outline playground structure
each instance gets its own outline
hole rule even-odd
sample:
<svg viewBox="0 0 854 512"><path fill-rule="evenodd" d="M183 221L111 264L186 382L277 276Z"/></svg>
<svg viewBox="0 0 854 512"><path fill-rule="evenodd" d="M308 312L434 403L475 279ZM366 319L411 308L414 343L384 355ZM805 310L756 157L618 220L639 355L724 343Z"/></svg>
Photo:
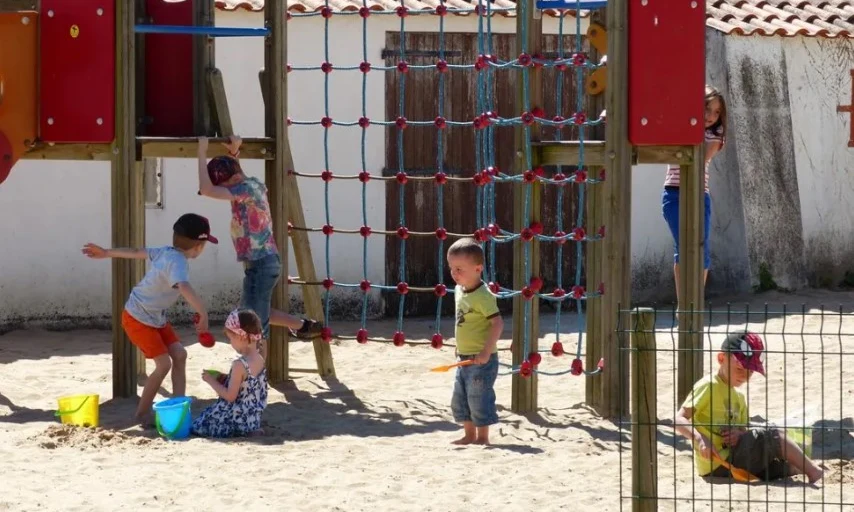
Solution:
<svg viewBox="0 0 854 512"><path fill-rule="evenodd" d="M630 6L627 0L609 0L607 4L569 1L556 6L540 0L543 8L593 7L600 53L607 56L607 65L589 65L596 61L580 52L563 59L542 59L542 19L531 0L517 6L517 55L499 63L485 57L470 67L504 66L521 72L514 114L494 121L480 117L481 123L515 128L515 157L512 172L492 178L516 183L512 230L497 234L478 229L483 240L502 237L514 247L513 288L492 290L501 297L513 298L512 410L523 412L537 409L537 376L529 360L539 334L539 299L586 301L587 369L606 361L600 376L586 380L587 402L604 416L617 417L627 412L628 392L620 348L627 346L617 332L622 309L630 306L630 246L631 166L636 163L680 164L682 171L681 219L680 348L701 347L702 317L703 300L702 269L704 10L699 2ZM261 89L266 109L265 138L244 140L241 158L263 159L277 241L287 273L287 234L291 239L307 314L318 319L325 316L319 290L336 284L316 277L287 134L287 3L267 1L262 29L213 28L213 1L118 0L40 1L0 0L0 37L16 41L15 51L2 44L2 65L22 72L11 74L0 68L0 123L1 179L18 159L111 160L113 246L144 245L145 224L141 159L150 157L193 158L198 135L225 137L232 132L221 72L215 68L213 37L265 37L265 69L261 74ZM539 221L542 188L555 182L534 171L549 166L572 166L581 171L572 175L577 181L591 183L586 209L587 233L605 225L604 236L587 246L587 286L605 285L597 293L540 294L530 280L539 275L539 244L556 240L531 228ZM542 69L551 66L570 67L597 77L587 91L602 93L606 140L544 141L539 130L551 116L543 111ZM314 371L325 377L334 375L328 327L322 340L313 341L318 369L291 368L286 331L272 329L268 365L272 382L287 379L291 372ZM145 366L117 323L113 327L113 395L135 396L137 376ZM118 318L130 289L143 274L144 262L113 259L113 316ZM680 351L679 396L686 394L702 368L701 352ZM274 291L273 308L288 310L288 283L285 279ZM572 118L556 122L584 126L593 115L577 112ZM489 4L479 3L471 11L488 18ZM449 10L442 2L435 10L420 13L442 16ZM403 5L392 13L403 19L410 13ZM225 153L212 143L208 157ZM328 17L334 13L328 5L316 14ZM390 121L401 132L408 122ZM560 241L583 241L565 235Z"/></svg>

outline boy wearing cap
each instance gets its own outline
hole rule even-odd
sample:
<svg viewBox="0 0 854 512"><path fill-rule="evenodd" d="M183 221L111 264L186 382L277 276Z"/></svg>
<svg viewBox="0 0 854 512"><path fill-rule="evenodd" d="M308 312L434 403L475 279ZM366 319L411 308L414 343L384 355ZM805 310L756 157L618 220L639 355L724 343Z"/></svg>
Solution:
<svg viewBox="0 0 854 512"><path fill-rule="evenodd" d="M277 246L273 234L273 227L265 183L253 177L247 177L243 172L238 160L241 142L239 137L231 136L226 146L230 156L218 156L206 163L208 140L204 137L199 137L198 160L199 194L209 197L231 202L231 234L238 260L244 265L243 290L241 296L241 307L254 310L261 321L263 339L269 338L269 324L287 326L295 337L311 338L320 333L321 325L313 320L300 318L271 308L272 292L280 278L282 266ZM266 343L258 346L263 358L267 356Z"/></svg>
<svg viewBox="0 0 854 512"><path fill-rule="evenodd" d="M764 343L757 334L745 330L727 335L717 356L719 367L718 371L699 380L674 419L675 430L692 442L696 453L695 466L700 476L731 477L730 473L714 456L726 461L736 468L744 469L762 480L782 479L795 474L805 474L811 484L822 478L822 469L809 459L798 446L777 429L748 427L748 407L744 395L736 389L746 383L755 371L765 376L764 362L765 356Z"/></svg>
<svg viewBox="0 0 854 512"><path fill-rule="evenodd" d="M136 420L146 425L151 425L151 410L154 398L164 379L171 369L174 396L184 396L186 389L186 363L187 353L166 318L166 311L181 295L199 315L199 321L196 326L198 332L208 331L208 315L204 304L189 282L189 260L198 257L203 251L207 242L217 244L218 240L210 234L210 227L207 218L189 213L180 217L173 226L173 237L172 246L139 249L129 248L106 249L91 243L86 244L81 252L92 259L115 258L144 259L150 260L150 266L143 278L131 291L122 314L122 326L132 343L142 351L146 358L154 361L155 369L145 383L136 412Z"/></svg>

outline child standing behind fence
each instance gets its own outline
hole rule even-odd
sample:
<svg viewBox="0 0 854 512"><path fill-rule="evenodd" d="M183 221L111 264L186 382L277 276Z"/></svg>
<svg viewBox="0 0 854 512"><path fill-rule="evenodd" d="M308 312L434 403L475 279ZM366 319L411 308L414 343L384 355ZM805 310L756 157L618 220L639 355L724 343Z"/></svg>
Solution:
<svg viewBox="0 0 854 512"><path fill-rule="evenodd" d="M823 472L797 445L776 428L748 428L748 407L744 395L736 389L746 383L756 371L765 377L764 361L765 355L763 340L756 334L742 331L727 335L717 356L719 367L718 371L699 380L675 417L674 423L676 431L694 443L696 468L700 476L731 477L730 471L722 466L718 458L763 480L781 479L796 474L805 474L811 484L821 479Z"/></svg>
<svg viewBox="0 0 854 512"><path fill-rule="evenodd" d="M245 176L237 159L239 155L241 142L239 137L232 136L226 146L230 156L216 157L206 164L208 141L204 136L199 139L198 150L198 165L199 193L204 196L230 201L232 214L231 233L238 260L244 264L244 274L241 307L255 311L260 319L264 339L269 339L269 324L287 326L295 337L309 338L319 334L321 325L313 320L299 318L271 308L272 293L280 277L282 266L277 246L274 237L266 186L259 179ZM266 358L266 347L262 342L260 349L262 357ZM281 225L278 229L287 229Z"/></svg>
<svg viewBox="0 0 854 512"><path fill-rule="evenodd" d="M473 360L473 365L457 367L451 406L454 420L463 424L464 436L453 444L489 444L489 426L498 422L495 400L494 384L498 373L497 342L503 330L503 322L495 298L489 291L481 278L484 256L481 246L472 238L463 238L451 245L448 251L447 258L451 275L457 285L455 289L455 336L459 361Z"/></svg>
<svg viewBox="0 0 854 512"><path fill-rule="evenodd" d="M709 178L708 167L711 159L724 147L727 123L726 104L722 95L716 88L707 85L705 91L705 146L704 179L705 183L704 208L703 255L704 281L707 277L711 261L709 239L711 212L711 199L709 191ZM679 280L679 208L680 186L680 166L670 166L665 177L664 190L662 196L662 212L674 240L674 275L678 300Z"/></svg>

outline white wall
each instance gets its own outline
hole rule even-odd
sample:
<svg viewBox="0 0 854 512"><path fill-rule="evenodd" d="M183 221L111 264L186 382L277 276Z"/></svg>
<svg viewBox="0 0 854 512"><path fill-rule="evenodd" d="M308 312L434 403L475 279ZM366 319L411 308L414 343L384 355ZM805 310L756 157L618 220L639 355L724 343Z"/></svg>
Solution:
<svg viewBox="0 0 854 512"><path fill-rule="evenodd" d="M0 324L18 320L97 317L110 314L110 263L85 259L79 249L87 241L110 245L109 163L22 161L18 162L8 180L0 188L0 306ZM191 267L193 283L214 309L225 310L237 301L242 273L228 235L230 214L228 204L196 196L195 160L171 159L164 162L164 209L146 211L146 235L148 245L170 244L172 223L181 214L190 210L208 216L222 244L210 247ZM235 131L245 136L263 136L263 108L257 74L263 66L263 40L255 38L222 38L217 40L217 66L222 69ZM669 259L670 237L660 214L660 193L664 175L664 166L641 166L636 172L632 228L633 258L637 265ZM316 120L323 116L323 74L319 72L292 72L289 76L289 113L295 120ZM292 49L290 60L292 65L319 65L324 59L322 18L297 18L289 22L289 44ZM334 17L328 59L339 66L361 62L362 25L359 16ZM329 107L333 118L355 120L360 116L361 72L340 71L330 74ZM336 180L330 184L330 223L338 228L361 226L360 185L357 181ZM360 171L360 129L335 127L330 130L329 169L346 175ZM326 166L323 154L323 128L302 126L289 131L297 170L318 173ZM338 280L357 282L361 279L361 236L333 235L330 254L331 275ZM318 180L299 180L308 226L325 224L323 184ZM369 60L378 63L386 32L400 30L397 16L373 16L368 34ZM385 163L384 128L378 125L367 132L367 170L378 174ZM367 115L375 120L384 118L384 80L382 72L368 73ZM385 216L385 189L376 182L367 188L368 224L383 227ZM368 277L377 284L383 281L385 268L383 239L378 236L369 238ZM217 12L217 25L262 26L262 13ZM445 26L446 32L476 32L476 17L447 16ZM439 25L435 16L413 16L406 20L407 31L435 31ZM310 236L318 276L325 275L324 235ZM515 19L496 16L493 23L494 32L515 32ZM247 174L263 177L263 162L243 161ZM545 18L544 31L557 33L557 20ZM563 33L575 33L575 21L567 22ZM290 274L297 272L291 255Z"/></svg>
<svg viewBox="0 0 854 512"><path fill-rule="evenodd" d="M854 42L847 39L786 38L781 40L787 73L796 164L807 269L815 283L821 285L837 285L842 274L847 270L854 270L854 211L850 206L854 193L854 148L848 148L851 116L847 113L837 112L837 105L852 105L852 78L849 70L854 67ZM831 271L826 274L822 272L822 267Z"/></svg>
<svg viewBox="0 0 854 512"><path fill-rule="evenodd" d="M731 146L718 164L723 176L738 183L728 188L733 197L724 198L730 217L743 226L720 226L733 232L742 230L743 237L729 236L728 243L745 241L748 268L753 284L757 284L760 265L767 265L771 276L780 287L795 289L805 286L838 286L847 271L854 271L854 211L848 206L854 190L851 172L854 168L854 150L848 147L850 120L848 114L837 112L837 106L851 104L851 69L854 65L854 41L843 39L714 36L708 38L721 54L726 66L716 77L726 90L729 112ZM714 196L716 175L712 174L712 190Z"/></svg>

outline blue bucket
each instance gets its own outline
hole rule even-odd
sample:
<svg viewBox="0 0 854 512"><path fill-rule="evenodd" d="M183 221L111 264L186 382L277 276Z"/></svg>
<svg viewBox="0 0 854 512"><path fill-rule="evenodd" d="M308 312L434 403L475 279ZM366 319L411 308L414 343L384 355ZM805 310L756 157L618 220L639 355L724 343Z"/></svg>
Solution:
<svg viewBox="0 0 854 512"><path fill-rule="evenodd" d="M155 418L156 427L160 435L168 439L182 439L189 437L192 420L190 409L192 398L188 397L175 397L154 404Z"/></svg>

